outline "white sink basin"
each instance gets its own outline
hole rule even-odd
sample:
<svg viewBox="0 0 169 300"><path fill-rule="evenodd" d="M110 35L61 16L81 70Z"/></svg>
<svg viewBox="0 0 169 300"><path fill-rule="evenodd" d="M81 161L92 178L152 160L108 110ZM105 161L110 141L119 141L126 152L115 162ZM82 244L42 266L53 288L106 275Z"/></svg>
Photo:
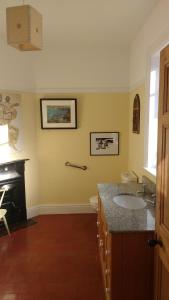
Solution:
<svg viewBox="0 0 169 300"><path fill-rule="evenodd" d="M145 201L141 198L134 195L128 195L122 194L124 195L118 195L113 198L113 201L118 205L124 208L131 209L142 209L147 205Z"/></svg>

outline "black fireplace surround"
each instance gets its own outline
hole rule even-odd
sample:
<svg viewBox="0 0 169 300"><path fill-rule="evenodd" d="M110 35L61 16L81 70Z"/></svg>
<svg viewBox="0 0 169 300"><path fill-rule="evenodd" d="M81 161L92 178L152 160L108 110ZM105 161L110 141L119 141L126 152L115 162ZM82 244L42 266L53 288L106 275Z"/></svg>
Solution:
<svg viewBox="0 0 169 300"><path fill-rule="evenodd" d="M23 160L18 160L2 163L0 163L0 188L6 187L7 189L1 207L6 209L7 210L6 217L9 227L13 225L27 222L26 206L25 191L25 178L24 174L25 166L25 161L29 160L27 159L21 159ZM2 226L3 222L1 222L0 226Z"/></svg>

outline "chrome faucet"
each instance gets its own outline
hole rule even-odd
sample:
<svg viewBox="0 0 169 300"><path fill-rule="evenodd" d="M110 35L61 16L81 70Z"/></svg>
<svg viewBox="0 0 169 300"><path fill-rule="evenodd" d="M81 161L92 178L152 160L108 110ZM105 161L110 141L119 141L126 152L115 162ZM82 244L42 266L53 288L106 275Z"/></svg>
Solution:
<svg viewBox="0 0 169 300"><path fill-rule="evenodd" d="M142 183L142 189L141 191L139 190L135 193L144 195L145 199L146 202L151 204L152 206L156 206L156 195L157 194L146 191L146 184L144 183Z"/></svg>
<svg viewBox="0 0 169 300"><path fill-rule="evenodd" d="M146 200L146 201L154 206L156 206L156 194L154 193L153 192L150 196L150 200L149 198L147 199Z"/></svg>

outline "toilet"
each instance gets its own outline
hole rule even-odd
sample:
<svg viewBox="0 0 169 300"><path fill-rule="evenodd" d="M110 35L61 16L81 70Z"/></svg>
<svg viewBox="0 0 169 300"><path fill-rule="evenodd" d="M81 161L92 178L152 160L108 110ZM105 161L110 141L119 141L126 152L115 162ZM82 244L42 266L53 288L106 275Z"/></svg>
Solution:
<svg viewBox="0 0 169 300"><path fill-rule="evenodd" d="M90 204L92 208L96 211L97 211L98 207L98 196L96 195L92 196L89 198L89 200Z"/></svg>

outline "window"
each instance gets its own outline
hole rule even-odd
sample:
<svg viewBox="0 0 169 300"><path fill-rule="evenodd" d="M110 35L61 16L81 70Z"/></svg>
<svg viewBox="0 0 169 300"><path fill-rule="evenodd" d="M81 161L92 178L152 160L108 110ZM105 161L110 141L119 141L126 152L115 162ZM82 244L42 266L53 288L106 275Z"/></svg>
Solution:
<svg viewBox="0 0 169 300"><path fill-rule="evenodd" d="M3 144L9 143L8 142L8 125L0 125L0 145Z"/></svg>
<svg viewBox="0 0 169 300"><path fill-rule="evenodd" d="M159 55L155 55L157 56L152 57L151 63L150 80L149 99L148 120L148 129L147 158L147 164L146 168L151 174L156 175L157 155L157 143L158 123L158 107L159 87Z"/></svg>

